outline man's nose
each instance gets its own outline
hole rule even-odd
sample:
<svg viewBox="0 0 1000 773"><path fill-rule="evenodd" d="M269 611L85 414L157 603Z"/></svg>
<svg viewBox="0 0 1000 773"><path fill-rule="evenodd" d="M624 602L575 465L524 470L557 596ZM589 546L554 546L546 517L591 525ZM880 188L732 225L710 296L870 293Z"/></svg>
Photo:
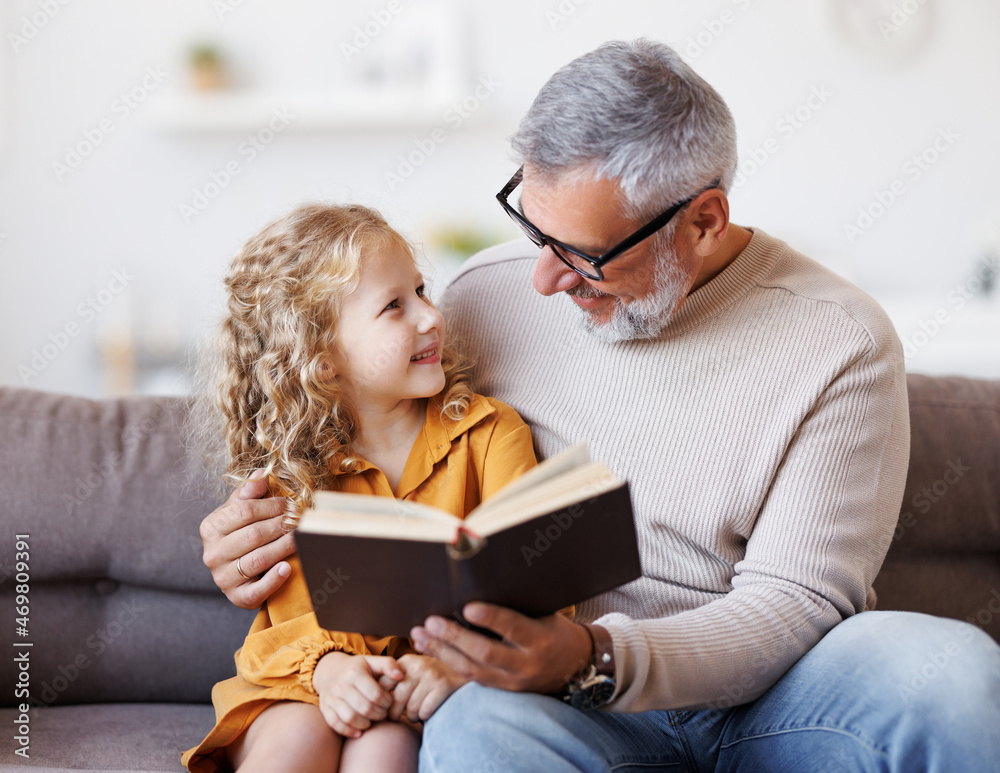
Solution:
<svg viewBox="0 0 1000 773"><path fill-rule="evenodd" d="M561 260L550 247L546 246L540 252L533 275L533 286L541 295L550 296L560 292L564 292L578 285L584 279L581 275L574 271Z"/></svg>

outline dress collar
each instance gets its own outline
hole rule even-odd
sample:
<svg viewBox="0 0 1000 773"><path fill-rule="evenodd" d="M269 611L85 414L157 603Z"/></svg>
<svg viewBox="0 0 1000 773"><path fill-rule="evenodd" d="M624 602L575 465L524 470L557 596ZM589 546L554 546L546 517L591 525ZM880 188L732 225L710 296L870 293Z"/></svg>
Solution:
<svg viewBox="0 0 1000 773"><path fill-rule="evenodd" d="M465 416L457 421L451 420L442 414L441 394L428 399L424 423L411 449L395 494L396 498L405 498L429 478L435 465L447 456L451 449L452 442L487 417L495 413L497 409L482 395L473 395ZM354 475L372 470L381 471L368 460L362 460Z"/></svg>
<svg viewBox="0 0 1000 773"><path fill-rule="evenodd" d="M474 395L463 418L456 421L449 419L442 414L440 395L428 400L426 417L423 427L412 448L395 494L399 498L405 498L429 478L435 465L446 457L451 450L452 442L497 410L482 396Z"/></svg>

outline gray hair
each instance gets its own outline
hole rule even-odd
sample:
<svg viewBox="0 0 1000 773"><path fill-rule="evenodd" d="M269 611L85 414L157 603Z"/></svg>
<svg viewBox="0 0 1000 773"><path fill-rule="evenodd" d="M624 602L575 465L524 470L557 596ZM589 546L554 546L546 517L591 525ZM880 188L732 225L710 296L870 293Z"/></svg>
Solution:
<svg viewBox="0 0 1000 773"><path fill-rule="evenodd" d="M732 115L720 95L667 46L644 38L632 42L612 41L562 67L545 83L511 140L514 153L539 172L543 180L552 182L585 168L594 168L597 177L617 180L623 191L625 215L648 221L675 202L691 196L719 177L719 188L727 193L737 167L736 131Z"/></svg>

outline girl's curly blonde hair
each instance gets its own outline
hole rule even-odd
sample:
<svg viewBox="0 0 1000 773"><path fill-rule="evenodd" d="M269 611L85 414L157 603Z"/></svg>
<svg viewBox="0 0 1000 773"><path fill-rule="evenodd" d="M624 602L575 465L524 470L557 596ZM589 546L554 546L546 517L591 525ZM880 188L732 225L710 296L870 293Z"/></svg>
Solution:
<svg viewBox="0 0 1000 773"><path fill-rule="evenodd" d="M271 495L288 497L287 525L294 525L303 508L311 506L314 490L334 489L337 474L356 470L360 461L350 452L356 426L356 414L336 381L323 375L336 344L342 299L357 287L366 257L383 250L399 250L415 259L413 247L374 210L358 205L339 206L308 203L272 223L250 239L234 259L225 282L228 292L228 309L203 365L208 389L193 430L203 438L209 430L222 439L225 477L239 485L259 469L265 470ZM441 397L443 415L456 421L465 415L472 394L468 384L468 364L446 339L441 354L446 383Z"/></svg>

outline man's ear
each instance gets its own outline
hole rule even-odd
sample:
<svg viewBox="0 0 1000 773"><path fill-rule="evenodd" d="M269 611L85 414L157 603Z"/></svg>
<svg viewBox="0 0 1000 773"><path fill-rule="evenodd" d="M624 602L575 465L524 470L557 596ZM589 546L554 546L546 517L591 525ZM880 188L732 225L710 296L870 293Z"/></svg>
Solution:
<svg viewBox="0 0 1000 773"><path fill-rule="evenodd" d="M697 197L689 206L688 221L691 225L692 248L701 256L711 255L720 247L724 240L729 227L729 209L727 196L719 189L710 189Z"/></svg>

